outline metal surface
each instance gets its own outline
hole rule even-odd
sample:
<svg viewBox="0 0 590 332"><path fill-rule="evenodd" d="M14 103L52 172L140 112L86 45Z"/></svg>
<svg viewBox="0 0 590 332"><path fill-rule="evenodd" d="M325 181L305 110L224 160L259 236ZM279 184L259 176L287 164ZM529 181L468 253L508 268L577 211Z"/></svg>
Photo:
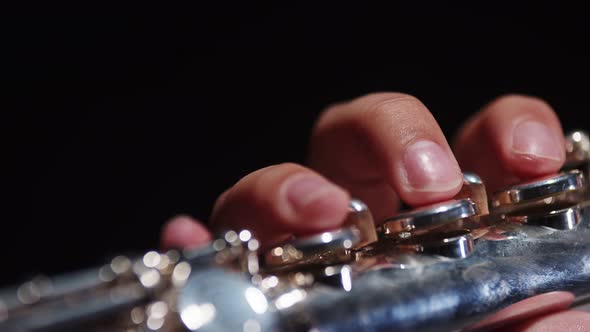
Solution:
<svg viewBox="0 0 590 332"><path fill-rule="evenodd" d="M475 242L470 230L462 229L464 230L458 230L443 232L438 232L434 234L428 234L418 237L411 238L400 242L397 246L401 249L408 249L420 253L443 256L450 258L466 258L474 251Z"/></svg>
<svg viewBox="0 0 590 332"><path fill-rule="evenodd" d="M310 292L307 299L284 315L285 325L292 331L309 330L314 327L317 331L408 331L454 331L479 321L500 309L532 296L555 290L570 291L578 296L590 293L590 234L586 226L575 231L553 231L538 237L530 237L525 230L508 240L479 239L472 256L462 260L448 260L409 269L403 269L383 264L376 270L370 270L357 277L350 292L327 289L318 289ZM307 325L292 323L306 316Z"/></svg>
<svg viewBox="0 0 590 332"><path fill-rule="evenodd" d="M375 227L374 220L370 211L365 203L357 199L351 199L349 206L349 210L350 212L345 221L344 225L355 227L359 232L359 242L352 247L354 248L359 248L374 242L378 240L378 236Z"/></svg>
<svg viewBox="0 0 590 332"><path fill-rule="evenodd" d="M328 255L332 260L339 261L346 260L348 256L347 251L351 249L360 242L360 231L355 227L349 226L336 230L299 238L285 242L277 246L270 249L261 255L262 263L268 267L279 267L301 262L306 263L311 260L315 261L325 259Z"/></svg>
<svg viewBox="0 0 590 332"><path fill-rule="evenodd" d="M523 183L495 192L492 196L491 201L492 207L496 208L514 204L532 202L553 196L584 189L586 180L582 172L578 170L573 170L556 175L558 176L553 175Z"/></svg>
<svg viewBox="0 0 590 332"><path fill-rule="evenodd" d="M276 322L277 318L271 311L269 300L260 289L254 286L246 276L233 273L218 267L213 266L200 269L191 275L178 300L178 310L181 320L188 330L208 332L227 331L269 331Z"/></svg>
<svg viewBox="0 0 590 332"><path fill-rule="evenodd" d="M588 133L584 131L577 130L568 133L565 135L566 155L566 166L576 166L582 163L587 162L590 157L590 139Z"/></svg>
<svg viewBox="0 0 590 332"><path fill-rule="evenodd" d="M333 231L326 232L301 238L288 242L294 247L305 255L310 255L324 252L326 251L350 249L359 242L359 232L352 228L343 228Z"/></svg>
<svg viewBox="0 0 590 332"><path fill-rule="evenodd" d="M148 295L145 290L138 288L130 288L123 286L119 286L105 291L97 291L80 297L76 300L66 301L57 301L50 306L43 306L35 307L27 311L27 315L18 315L12 319L6 322L6 326L0 323L0 331L13 332L44 331L44 332L55 331L75 331L87 321L96 322L109 317L115 317L121 313L131 310L134 307L146 302Z"/></svg>
<svg viewBox="0 0 590 332"><path fill-rule="evenodd" d="M464 178L463 185L460 191L453 199L468 199L472 200L475 204L477 208L477 215L485 215L489 214L488 198L485 186L483 182L480 177L476 174L469 172L464 172L463 175Z"/></svg>
<svg viewBox="0 0 590 332"><path fill-rule="evenodd" d="M565 135L566 149L566 160L562 170L578 169L583 172L586 179L590 178L590 167L589 163L590 157L590 138L587 132L578 130L569 132ZM586 194L586 199L590 199L587 192Z"/></svg>
<svg viewBox="0 0 590 332"><path fill-rule="evenodd" d="M521 214L507 215L505 219L511 222L522 223L547 227L560 230L570 230L574 229L582 222L585 210L589 208L587 204L578 204L573 206L557 210L552 210L548 212L525 214Z"/></svg>
<svg viewBox="0 0 590 332"><path fill-rule="evenodd" d="M409 212L400 214L391 218L386 219L383 225L384 234L391 235L407 232L425 230L440 226L459 219L477 215L477 206L469 199L462 199L460 200L453 200L435 204L413 210Z"/></svg>
<svg viewBox="0 0 590 332"><path fill-rule="evenodd" d="M324 284L332 286L345 291L351 291L353 284L353 271L351 266L347 264L341 264L343 265L338 265L323 267L319 273L314 276L320 282Z"/></svg>

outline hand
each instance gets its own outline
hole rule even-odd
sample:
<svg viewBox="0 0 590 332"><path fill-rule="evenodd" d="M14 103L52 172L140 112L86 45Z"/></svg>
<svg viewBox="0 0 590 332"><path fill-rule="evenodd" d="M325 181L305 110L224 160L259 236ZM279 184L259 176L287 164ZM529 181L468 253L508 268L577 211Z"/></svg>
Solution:
<svg viewBox="0 0 590 332"><path fill-rule="evenodd" d="M339 227L346 217L350 194L367 203L377 221L393 215L399 207L399 199L414 207L452 198L462 186L462 169L474 172L481 176L490 191L521 180L557 172L565 161L564 136L557 116L548 104L536 98L514 95L502 97L490 103L465 123L454 140L451 148L434 118L424 105L412 96L396 93L381 93L369 95L330 107L319 117L312 134L308 168L297 164L280 164L261 169L244 177L219 197L214 207L210 222L213 228L247 228L255 232L263 243L273 243L291 235L301 235ZM176 217L163 228L162 243L164 247L178 247L197 246L210 240L210 235L204 226L189 217ZM542 329L558 324L561 331L566 323L580 327L579 322L590 322L590 314L571 311L531 319L540 320ZM538 326L524 324L519 329L529 331ZM590 330L590 324L583 325Z"/></svg>

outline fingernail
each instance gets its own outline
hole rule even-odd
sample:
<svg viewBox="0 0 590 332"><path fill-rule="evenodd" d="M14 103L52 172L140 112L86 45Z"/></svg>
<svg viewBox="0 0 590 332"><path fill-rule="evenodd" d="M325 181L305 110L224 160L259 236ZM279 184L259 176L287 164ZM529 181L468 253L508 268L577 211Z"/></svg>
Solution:
<svg viewBox="0 0 590 332"><path fill-rule="evenodd" d="M557 139L555 133L545 125L539 122L533 121L523 121L514 128L512 150L514 153L532 157L561 161L564 157L564 148L561 144L561 140Z"/></svg>
<svg viewBox="0 0 590 332"><path fill-rule="evenodd" d="M407 148L404 158L404 169L406 180L412 191L435 192L444 192L452 190L460 186L462 182L462 178L460 169L454 157L439 145L431 141L422 140L414 143Z"/></svg>
<svg viewBox="0 0 590 332"><path fill-rule="evenodd" d="M307 207L320 200L328 198L330 194L344 192L341 189L319 176L315 175L305 175L303 176L299 176L292 180L287 185L287 199L289 203L294 211L300 213L304 212Z"/></svg>

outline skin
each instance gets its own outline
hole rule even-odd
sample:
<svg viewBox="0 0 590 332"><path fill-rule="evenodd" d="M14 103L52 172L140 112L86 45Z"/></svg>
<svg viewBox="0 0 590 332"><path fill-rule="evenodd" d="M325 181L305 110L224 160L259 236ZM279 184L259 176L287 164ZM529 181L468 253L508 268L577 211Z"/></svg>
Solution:
<svg viewBox="0 0 590 332"><path fill-rule="evenodd" d="M247 175L221 195L216 202L209 224L213 229L246 227L254 231L264 244L271 244L291 235L302 235L340 227L347 212L347 204L351 196L361 199L370 207L377 221L396 213L400 199L411 206L420 206L452 198L461 189L462 171L472 171L480 175L491 191L523 180L557 172L565 160L563 133L558 117L549 105L541 99L520 95L503 96L486 105L469 119L449 144L433 116L419 99L403 93L376 93L331 106L322 113L316 122L310 142L308 166L286 163L264 168ZM538 310L534 317L524 315L509 327L510 331L590 331L590 313L563 310L569 306L568 295L549 294L533 302L538 303L548 302L546 307L556 310ZM162 247L195 247L208 242L211 238L209 231L198 221L186 216L179 216L169 221L162 230ZM522 309L522 305L502 312L503 316ZM551 301L562 303L554 306Z"/></svg>

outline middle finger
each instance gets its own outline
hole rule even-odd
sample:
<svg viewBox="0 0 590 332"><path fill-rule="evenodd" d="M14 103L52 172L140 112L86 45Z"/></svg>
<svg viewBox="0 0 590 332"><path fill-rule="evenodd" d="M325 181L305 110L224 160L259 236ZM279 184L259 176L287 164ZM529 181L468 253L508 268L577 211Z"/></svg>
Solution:
<svg viewBox="0 0 590 332"><path fill-rule="evenodd" d="M398 208L396 192L402 200L412 206L424 205L451 198L458 192L462 184L462 176L461 171L445 137L433 116L419 100L411 96L398 93L379 93L365 96L348 103L333 106L323 113L313 131L311 143L310 166L345 188L354 195L367 203L378 220L391 215Z"/></svg>

